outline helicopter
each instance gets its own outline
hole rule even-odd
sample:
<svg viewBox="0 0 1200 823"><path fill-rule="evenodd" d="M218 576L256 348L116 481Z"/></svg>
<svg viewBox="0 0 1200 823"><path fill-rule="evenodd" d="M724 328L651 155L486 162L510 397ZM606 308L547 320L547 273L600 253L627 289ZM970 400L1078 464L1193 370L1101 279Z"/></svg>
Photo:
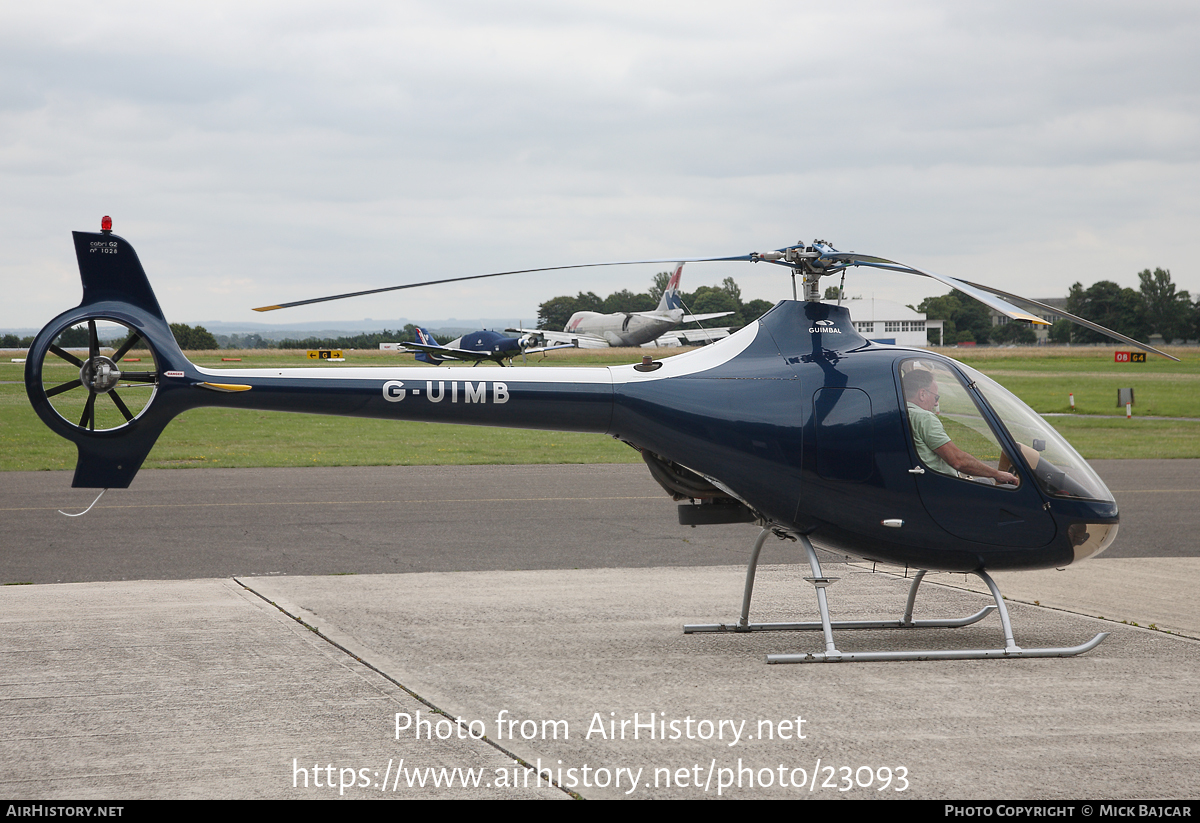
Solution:
<svg viewBox="0 0 1200 823"><path fill-rule="evenodd" d="M938 353L869 342L856 331L847 308L820 300L819 280L857 266L932 276L1020 322L1049 324L1005 299L1022 300L1159 355L1175 357L1067 313L984 286L924 271L884 258L837 250L825 240L732 257L692 258L685 262L732 260L780 265L792 270L793 300L782 300L757 321L717 343L676 356L611 367L558 367L506 371L502 379L465 379L470 372L447 367L209 369L191 364L178 347L132 244L115 235L106 216L100 232L72 232L84 292L80 305L50 320L30 345L24 377L32 408L49 428L78 447L73 487L127 489L166 424L183 411L208 406L608 434L638 450L655 480L677 501L681 525L752 522L761 527L748 564L741 614L737 622L687 625L684 632L821 631L825 651L767 656L768 663L1051 657L1077 656L1098 646L1107 632L1075 647L1021 648L991 571L1061 567L1100 553L1116 538L1120 516L1112 493L1065 439L1015 396L979 372ZM811 539L857 557L916 570L900 620L832 621L826 594L834 579L825 576ZM800 543L809 563L821 620L803 623L751 623L749 613L758 558L770 536ZM937 381L941 414L957 440L991 461L989 472L1016 483L946 472L921 457L910 423L909 385L920 372ZM1005 642L997 648L841 652L835 647L834 630L956 628L976 623L997 610ZM996 603L964 618L920 621L911 617L919 587L928 570L973 573L986 583ZM64 331L84 325L90 341L86 355L78 357L57 342ZM149 349L151 362L124 371L122 359L136 347ZM110 355L101 350L98 327L125 335ZM266 308L272 309L351 296L337 295ZM476 279L520 272L498 272L433 282ZM426 283L375 289L361 294L408 288ZM622 264L602 263L530 271Z"/></svg>

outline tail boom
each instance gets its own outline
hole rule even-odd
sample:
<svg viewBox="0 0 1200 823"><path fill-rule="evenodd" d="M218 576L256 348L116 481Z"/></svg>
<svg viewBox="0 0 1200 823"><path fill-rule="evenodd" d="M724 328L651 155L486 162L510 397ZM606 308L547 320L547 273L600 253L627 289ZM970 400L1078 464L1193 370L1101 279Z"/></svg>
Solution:
<svg viewBox="0 0 1200 823"><path fill-rule="evenodd" d="M609 369L544 369L503 380L465 380L462 369L434 368L205 369L190 363L179 349L134 249L125 239L107 232L73 234L83 289L82 303L52 320L33 341L26 361L25 384L33 409L48 427L77 446L78 456L73 486L89 488L127 488L168 423L177 415L191 408L215 407L587 432L606 432L612 416L613 390ZM75 354L56 342L66 330L86 323L89 341L87 354ZM99 340L98 323L124 325L127 338L112 351ZM148 346L151 356L123 373L124 356L136 346Z"/></svg>

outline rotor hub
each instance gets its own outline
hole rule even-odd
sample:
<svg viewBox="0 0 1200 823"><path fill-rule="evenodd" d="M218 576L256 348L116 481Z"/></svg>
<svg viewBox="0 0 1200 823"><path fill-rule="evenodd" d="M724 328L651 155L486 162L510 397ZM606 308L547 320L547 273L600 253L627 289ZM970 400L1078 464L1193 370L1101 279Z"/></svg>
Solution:
<svg viewBox="0 0 1200 823"><path fill-rule="evenodd" d="M115 362L107 356L97 355L85 361L80 370L80 382L92 391L101 394L106 393L116 387L121 377L121 372Z"/></svg>

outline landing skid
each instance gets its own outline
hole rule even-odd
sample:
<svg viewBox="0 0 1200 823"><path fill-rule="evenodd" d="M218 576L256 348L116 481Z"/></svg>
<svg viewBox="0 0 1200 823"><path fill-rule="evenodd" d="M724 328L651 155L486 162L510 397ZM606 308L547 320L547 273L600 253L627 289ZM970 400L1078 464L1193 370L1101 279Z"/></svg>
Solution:
<svg viewBox="0 0 1200 823"><path fill-rule="evenodd" d="M838 579L825 577L811 542L805 535L795 535L806 551L813 577L805 578L815 586L821 622L777 623L750 623L749 613L758 560L765 541L772 531L765 527L755 542L747 570L741 614L737 624L690 624L683 627L684 633L799 631L824 631L825 653L767 655L767 663L846 662L867 661L1008 658L1067 657L1078 655L1093 649L1109 635L1102 632L1086 643L1074 647L1023 649L1015 643L1007 608L996 584L984 570L974 572L987 584L995 602L972 615L958 619L938 620L912 620L912 614L918 589L927 571L918 571L910 587L902 619L886 621L830 621L826 589ZM1004 637L1004 648L995 649L928 650L924 651L838 652L833 639L833 630L947 628L958 628L979 622L994 611L999 611Z"/></svg>

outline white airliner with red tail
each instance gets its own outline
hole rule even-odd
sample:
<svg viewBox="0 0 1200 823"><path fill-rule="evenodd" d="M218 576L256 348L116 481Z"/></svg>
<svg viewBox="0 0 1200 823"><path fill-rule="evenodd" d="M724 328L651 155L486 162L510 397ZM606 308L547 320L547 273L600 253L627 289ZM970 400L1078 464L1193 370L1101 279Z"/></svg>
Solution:
<svg viewBox="0 0 1200 823"><path fill-rule="evenodd" d="M710 342L729 336L729 327L705 329L677 329L680 325L728 316L734 312L724 312L694 315L687 313L677 292L684 263L678 263L655 310L646 312L619 312L607 314L587 311L573 313L562 333L540 329L506 329L510 332L519 332L536 339L539 345L550 343L575 345L582 348L633 347L652 342L662 345L685 345Z"/></svg>

